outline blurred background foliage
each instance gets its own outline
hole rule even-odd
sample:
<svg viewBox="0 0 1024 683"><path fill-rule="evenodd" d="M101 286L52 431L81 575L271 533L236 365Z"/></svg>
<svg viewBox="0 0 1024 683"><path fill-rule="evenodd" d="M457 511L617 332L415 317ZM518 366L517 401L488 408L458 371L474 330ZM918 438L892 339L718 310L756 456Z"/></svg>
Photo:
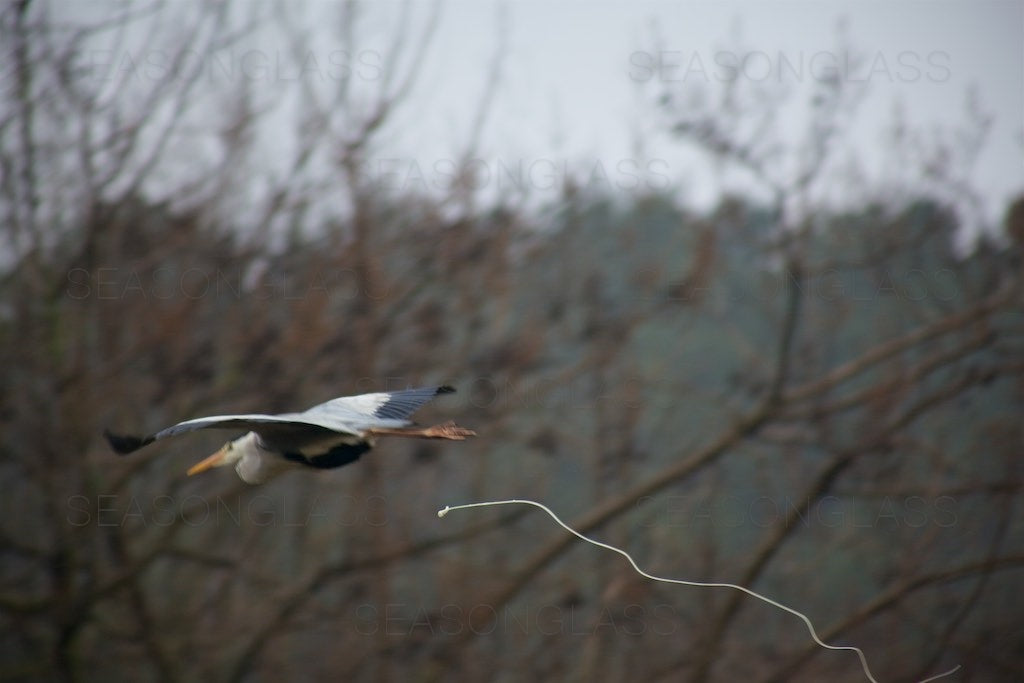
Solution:
<svg viewBox="0 0 1024 683"><path fill-rule="evenodd" d="M0 557L0 679L267 680L345 676L353 680L688 680L861 680L855 657L816 649L798 620L739 595L647 583L619 560L578 544L534 511L433 514L445 504L520 497L544 501L581 530L628 549L646 569L663 576L741 582L807 613L828 641L861 646L884 680L911 680L960 663L959 680L1020 680L1023 676L1022 404L1021 201L1008 208L1005 226L966 251L956 248L961 219L940 193L878 194L852 209L812 202L837 129L823 123L848 97L839 83L824 83L813 97L821 116L799 157L807 172L786 183L770 171L774 153L741 122L763 118L770 105L711 103L703 113L656 97L668 134L750 174L767 192L723 198L711 212L690 210L670 189L624 192L568 174L551 197L528 209L507 196L484 202L469 136L447 193L382 190L366 170L416 77L416 54L431 38L400 22L373 93L336 83L332 102L300 80L290 157L261 167L260 108L242 80L232 92L210 92L199 70L119 83L82 73L81 55L135 35L208 56L257 29L235 5L125 6L97 23L57 20L54 6L23 2L3 6L5 78L0 135L4 256L0 308L0 351L3 361ZM480 435L466 444L386 443L354 467L319 474L291 473L261 488L246 487L227 471L187 480L183 469L218 446L224 435L198 434L119 460L102 443L103 426L150 431L201 413L291 411L339 395L449 381L460 391L425 410L423 420L455 417ZM345 5L340 40L355 40L362 10ZM282 8L275 17L302 39Z"/></svg>

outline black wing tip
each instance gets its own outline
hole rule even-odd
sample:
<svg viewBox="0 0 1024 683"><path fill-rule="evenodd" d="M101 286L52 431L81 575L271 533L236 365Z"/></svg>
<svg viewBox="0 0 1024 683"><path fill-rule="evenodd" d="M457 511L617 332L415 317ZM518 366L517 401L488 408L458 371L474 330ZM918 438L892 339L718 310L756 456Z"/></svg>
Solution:
<svg viewBox="0 0 1024 683"><path fill-rule="evenodd" d="M104 429L104 435L113 450L119 454L126 455L131 453L151 443L156 439L151 435L142 437L131 435L115 434L108 429Z"/></svg>
<svg viewBox="0 0 1024 683"><path fill-rule="evenodd" d="M450 385L442 385L436 388L435 395L455 393L456 389Z"/></svg>

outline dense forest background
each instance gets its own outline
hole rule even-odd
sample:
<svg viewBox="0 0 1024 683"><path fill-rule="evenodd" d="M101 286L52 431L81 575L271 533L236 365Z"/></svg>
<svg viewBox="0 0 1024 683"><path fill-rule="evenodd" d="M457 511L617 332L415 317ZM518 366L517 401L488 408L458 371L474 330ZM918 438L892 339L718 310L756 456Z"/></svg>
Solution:
<svg viewBox="0 0 1024 683"><path fill-rule="evenodd" d="M842 80L821 80L807 102L813 124L797 149L773 146L770 131L781 100L737 87L720 99L682 103L653 86L649 103L670 141L705 151L708 162L744 172L760 190L697 212L666 187L639 181L626 188L595 167L562 173L544 201L522 202L531 179L510 175L504 192L482 178L470 129L440 193L409 180L410 166L380 170L378 151L408 100L430 32L397 22L393 46L372 63L386 79L291 85L299 113L282 129L246 78L215 89L202 60L261 30L235 5L126 6L100 22L58 20L47 4L20 2L3 6L4 94L0 104L1 355L4 379L0 407L0 679L123 680L512 680L863 681L855 655L818 649L798 619L734 592L650 584L617 558L574 540L537 511L506 508L437 516L444 505L514 497L544 501L581 531L629 550L648 571L665 576L741 583L806 612L828 642L858 645L882 680L909 681L961 664L955 681L1024 680L1024 533L1020 511L1024 474L1024 314L1021 278L1024 200L1007 207L1005 223L962 248L963 150L916 135L901 165L922 183L880 187L837 179L831 155L857 99ZM228 470L186 479L184 469L222 444L225 434L200 433L118 459L101 440L103 427L151 431L198 414L298 410L336 395L448 381L460 390L424 410L423 421L454 418L480 435L464 444L386 442L355 466L323 473L292 472L262 487L247 487ZM135 65L97 76L83 55L116 54L134 36L159 44L168 60L141 78ZM356 44L363 12L345 4L338 44ZM984 121L967 121L961 141L970 150L984 139ZM282 8L273 17L299 45L297 18ZM265 136L291 140L266 160ZM637 156L630 169L652 168L650 157ZM830 202L839 187L855 202Z"/></svg>

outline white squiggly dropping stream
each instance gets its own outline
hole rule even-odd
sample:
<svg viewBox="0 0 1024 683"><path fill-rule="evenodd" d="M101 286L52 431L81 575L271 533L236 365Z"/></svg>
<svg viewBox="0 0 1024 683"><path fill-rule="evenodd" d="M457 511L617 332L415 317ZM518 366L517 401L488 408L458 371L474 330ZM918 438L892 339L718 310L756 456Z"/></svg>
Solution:
<svg viewBox="0 0 1024 683"><path fill-rule="evenodd" d="M503 500L473 503L445 507L437 512L441 519L451 511L479 507L519 504L537 507L545 512L568 532L588 543L614 552L624 557L639 574L653 581L697 587L728 588L742 592L797 617L803 621L815 643L825 649L841 651L851 651L856 653L866 676L873 683L879 683L870 670L864 652L859 648L852 646L838 646L828 644L821 640L809 618L801 612L742 586L730 583L704 582L660 577L649 574L641 569L630 554L619 548L590 538L577 531L564 522L548 507L538 502L526 499ZM952 674L959 669L959 665L947 671L924 679L918 683L928 683Z"/></svg>

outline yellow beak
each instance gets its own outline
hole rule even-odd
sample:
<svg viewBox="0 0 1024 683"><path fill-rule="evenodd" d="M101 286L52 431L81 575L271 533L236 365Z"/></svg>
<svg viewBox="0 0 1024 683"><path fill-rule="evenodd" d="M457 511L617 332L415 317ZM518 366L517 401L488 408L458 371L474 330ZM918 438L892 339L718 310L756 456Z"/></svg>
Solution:
<svg viewBox="0 0 1024 683"><path fill-rule="evenodd" d="M226 445L213 454L189 468L186 475L191 476L200 473L221 464L228 452L228 445Z"/></svg>

